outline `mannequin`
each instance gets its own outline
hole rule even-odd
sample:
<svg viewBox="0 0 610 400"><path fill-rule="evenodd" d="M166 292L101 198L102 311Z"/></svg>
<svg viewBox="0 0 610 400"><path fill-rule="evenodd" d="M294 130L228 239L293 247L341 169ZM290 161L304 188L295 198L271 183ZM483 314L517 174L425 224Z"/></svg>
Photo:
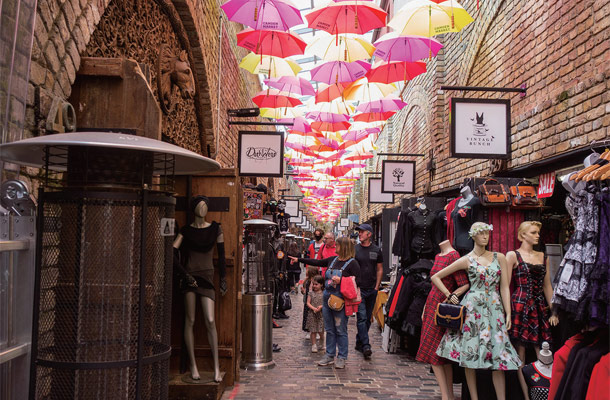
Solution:
<svg viewBox="0 0 610 400"><path fill-rule="evenodd" d="M182 262L178 265L186 275L189 285L184 291L185 316L184 337L190 365L191 378L196 381L200 379L194 352L194 335L193 328L195 320L196 300L200 299L209 343L213 357L214 371L214 381L219 383L222 379L219 367L217 332L214 318L215 300L213 281L213 266L212 261L214 244L216 244L218 255L218 264L220 276L220 291L223 296L227 292L224 246L224 238L220 224L214 222L210 223L205 220L208 211L209 199L204 196L196 196L191 201L191 206L194 212L194 220L192 224L181 229L173 244L174 249L180 249Z"/></svg>
<svg viewBox="0 0 610 400"><path fill-rule="evenodd" d="M462 197L463 198L459 200L457 205L458 207L462 207L470 202L474 196L471 190L470 186L466 185L460 191L460 193Z"/></svg>
<svg viewBox="0 0 610 400"><path fill-rule="evenodd" d="M447 331L442 338L437 351L437 355L456 362L465 369L465 374L470 395L473 400L478 400L475 369L491 369L493 383L498 400L506 400L506 390L503 370L516 370L521 366L521 362L514 348L508 339L507 329L510 329L511 319L509 284L509 272L504 254L495 253L485 250L489 240L489 233L494 227L481 222L476 222L470 227L469 236L475 241L473 250L437 273L431 279L432 283L444 294L450 303L459 304L458 296L447 289L442 279L460 270L467 270L470 281L470 289L461 302L466 308L466 315L461 332Z"/></svg>
<svg viewBox="0 0 610 400"><path fill-rule="evenodd" d="M472 238L468 235L468 231L472 224L476 221L480 204L478 197L474 196L469 186L464 186L460 192L462 197L457 203L455 208L451 214L454 230L454 238L453 247L462 255L464 255L470 251L471 251L474 245Z"/></svg>
<svg viewBox="0 0 610 400"><path fill-rule="evenodd" d="M527 345L533 346L538 355L542 341L551 341L550 326L558 325L558 316L551 316L548 310L552 305L551 301L553 293L548 262L542 252L534 251L533 246L538 244L540 233L541 223L537 221L525 221L519 226L518 237L521 242L520 248L515 251L508 252L506 257L510 272L516 268L515 277L516 288L511 297L511 303L513 323L509 334L523 363ZM519 374L519 379L524 396L527 400L528 388L523 375Z"/></svg>
<svg viewBox="0 0 610 400"><path fill-rule="evenodd" d="M280 200L277 206L278 212L276 215L276 223L278 224L281 234L285 234L289 232L290 220L290 215L285 212L286 204L284 200Z"/></svg>
<svg viewBox="0 0 610 400"><path fill-rule="evenodd" d="M430 363L441 392L441 396L442 400L454 400L453 385L453 370L452 365L437 355L436 350L444 333L445 329L439 327L434 324L434 317L436 309L439 303L446 301L445 296L441 293L437 287L433 286L428 296L422 315L422 329L420 345L416 358L419 362ZM439 244L441 252L435 257L435 261L431 271L431 276L452 263L460 257L457 251L453 248L447 239ZM465 271L461 270L443 279L444 285L450 289L458 296L466 292L470 285Z"/></svg>
<svg viewBox="0 0 610 400"><path fill-rule="evenodd" d="M406 235L407 244L408 248L404 252L405 257L411 264L423 258L428 259L433 259L438 250L438 246L436 240L436 235L437 215L429 210L422 200L415 210L410 212L407 216Z"/></svg>
<svg viewBox="0 0 610 400"><path fill-rule="evenodd" d="M530 400L547 399L549 394L550 382L552 374L553 358L549 343L543 341L542 348L538 354L538 361L523 367L521 376L526 383L528 390L525 396L525 400Z"/></svg>

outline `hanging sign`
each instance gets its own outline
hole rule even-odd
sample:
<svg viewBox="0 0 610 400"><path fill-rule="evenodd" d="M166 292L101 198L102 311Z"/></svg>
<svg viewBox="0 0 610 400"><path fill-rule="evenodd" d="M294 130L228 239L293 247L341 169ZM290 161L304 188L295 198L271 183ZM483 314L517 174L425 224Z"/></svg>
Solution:
<svg viewBox="0 0 610 400"><path fill-rule="evenodd" d="M539 177L538 198L545 198L550 197L553 195L556 179L555 171L549 173L541 174Z"/></svg>
<svg viewBox="0 0 610 400"><path fill-rule="evenodd" d="M511 127L510 100L497 99L451 98L451 157L460 158L481 158L485 159L496 158L506 159L510 158L510 133Z"/></svg>
<svg viewBox="0 0 610 400"><path fill-rule="evenodd" d="M270 132L240 131L238 138L238 167L240 176L275 177L283 177L283 161L284 139L282 132Z"/></svg>
<svg viewBox="0 0 610 400"><path fill-rule="evenodd" d="M382 178L369 178L368 183L369 183L368 200L369 204L381 204L394 203L394 193L384 193L381 191L382 185Z"/></svg>
<svg viewBox="0 0 610 400"><path fill-rule="evenodd" d="M384 160L382 163L382 178L381 193L394 193L411 194L415 192L415 161Z"/></svg>
<svg viewBox="0 0 610 400"><path fill-rule="evenodd" d="M341 218L340 223L340 227L345 228L349 227L349 222L350 222L349 218Z"/></svg>
<svg viewBox="0 0 610 400"><path fill-rule="evenodd" d="M290 216L294 216L298 215L299 207L299 201L297 200L285 200L286 205L285 206L285 213L292 215Z"/></svg>

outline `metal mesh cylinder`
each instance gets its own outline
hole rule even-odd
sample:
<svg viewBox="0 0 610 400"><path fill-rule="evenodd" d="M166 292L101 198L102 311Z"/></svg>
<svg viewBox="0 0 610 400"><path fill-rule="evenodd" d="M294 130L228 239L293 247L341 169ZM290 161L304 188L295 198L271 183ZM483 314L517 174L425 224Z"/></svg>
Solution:
<svg viewBox="0 0 610 400"><path fill-rule="evenodd" d="M32 382L31 393L35 398L56 399L167 399L170 346L170 324L172 257L172 236L161 236L161 219L174 217L174 199L168 196L142 192L86 192L64 190L42 193L39 198L39 237L33 344Z"/></svg>

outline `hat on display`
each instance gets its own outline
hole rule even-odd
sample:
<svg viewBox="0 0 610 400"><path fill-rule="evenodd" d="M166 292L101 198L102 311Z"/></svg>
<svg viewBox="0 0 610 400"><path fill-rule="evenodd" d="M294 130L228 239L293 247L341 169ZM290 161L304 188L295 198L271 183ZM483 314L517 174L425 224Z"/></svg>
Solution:
<svg viewBox="0 0 610 400"><path fill-rule="evenodd" d="M261 183L262 184L258 184L255 189L260 192L267 194L267 186Z"/></svg>
<svg viewBox="0 0 610 400"><path fill-rule="evenodd" d="M360 224L359 226L354 229L357 231L367 231L373 233L373 230L371 225L369 224Z"/></svg>

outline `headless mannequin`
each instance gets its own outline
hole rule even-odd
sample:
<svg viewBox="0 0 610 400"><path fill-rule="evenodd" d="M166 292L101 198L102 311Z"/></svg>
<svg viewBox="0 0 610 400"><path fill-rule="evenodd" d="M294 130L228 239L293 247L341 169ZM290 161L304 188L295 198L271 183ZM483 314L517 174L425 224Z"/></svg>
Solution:
<svg viewBox="0 0 610 400"><path fill-rule="evenodd" d="M582 180L578 182L574 180L570 180L571 176L578 173L580 171L576 171L565 175L562 179L562 185L566 190L572 194L575 194L586 187L587 183L586 181ZM592 153L584 159L583 163L585 168L590 166L600 158L600 155L597 153Z"/></svg>
<svg viewBox="0 0 610 400"><path fill-rule="evenodd" d="M467 185L460 190L460 193L462 197L463 198L459 200L457 204L458 207L462 207L470 202L470 201L474 196L469 186Z"/></svg>
<svg viewBox="0 0 610 400"><path fill-rule="evenodd" d="M446 295L451 303L455 304L459 303L457 296L449 296L452 295L443 283L441 279L461 269L468 270L470 263L468 256L472 257L480 264L490 265L493 261L493 253L486 250L489 239L489 231L478 232L473 238L474 242L474 247L472 251L437 273L431 279L432 283L439 288L442 293ZM500 292L502 304L506 314L505 324L508 331L511 325L511 318L510 297L508 277L508 269L505 256L501 253L497 253L497 258L501 268L501 275ZM506 393L504 371L495 369L492 373L492 379L496 394L498 400L506 400ZM464 368L468 388L472 400L478 400L476 377L476 370L471 368ZM456 290L456 295L459 295Z"/></svg>
<svg viewBox="0 0 610 400"><path fill-rule="evenodd" d="M525 263L532 264L544 264L544 254L541 252L534 251L533 246L539 243L540 228L534 225L530 225L519 237L521 241L521 245L518 251ZM543 292L548 305L552 308L552 301L553 289L550 280L550 275L549 266L547 261ZM507 252L506 258L510 272L518 266L519 262L515 251ZM525 360L526 347L520 343L513 343L522 362L526 361ZM529 399L528 388L521 372L518 376L525 399ZM559 321L558 316L554 315L549 318L549 325L556 326ZM540 357L540 347L534 346L537 356Z"/></svg>
<svg viewBox="0 0 610 400"><path fill-rule="evenodd" d="M542 348L538 354L538 360L531 364L524 367L519 375L521 379L527 382L527 391L525 397L526 400L533 398L538 399L544 398L545 394L548 398L548 391L550 386L550 382L552 374L553 360L553 355L549 348L549 343L543 341Z"/></svg>
<svg viewBox="0 0 610 400"><path fill-rule="evenodd" d="M194 334L193 329L195 320L196 304L197 296L200 299L209 343L213 357L214 371L214 381L219 383L222 379L219 367L217 329L216 328L214 314L215 302L210 298L203 296L198 296L194 291L188 291L184 294L185 314L185 318L184 335L189 361L192 380L200 380L200 375L196 364L196 360L194 350ZM208 206L205 201L200 201L195 207L194 211L195 217L194 222L190 225L195 228L208 228L211 224L205 220L208 210ZM173 244L174 248L179 249L183 240L183 236L179 233ZM217 237L217 243L224 243L224 239L222 233Z"/></svg>

